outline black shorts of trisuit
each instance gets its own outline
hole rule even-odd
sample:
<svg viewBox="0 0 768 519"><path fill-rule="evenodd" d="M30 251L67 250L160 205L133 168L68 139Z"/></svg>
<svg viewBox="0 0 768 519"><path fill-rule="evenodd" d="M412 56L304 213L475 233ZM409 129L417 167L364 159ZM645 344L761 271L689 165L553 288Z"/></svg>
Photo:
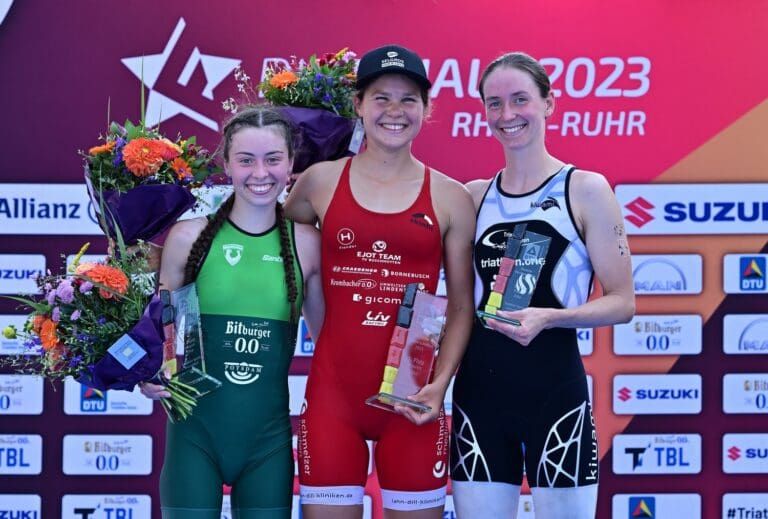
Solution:
<svg viewBox="0 0 768 519"><path fill-rule="evenodd" d="M456 481L501 482L521 486L524 469L529 486L558 488L577 487L598 483L598 449L586 378L579 358L572 377L547 380L546 371L532 370L526 373L514 369L516 364L500 363L499 358L486 351L483 361L463 363L454 385L451 442L451 478ZM554 347L550 345L533 343L532 347ZM508 342L506 348L522 348ZM537 380L531 380L532 373L538 373ZM516 365L522 368L524 362Z"/></svg>

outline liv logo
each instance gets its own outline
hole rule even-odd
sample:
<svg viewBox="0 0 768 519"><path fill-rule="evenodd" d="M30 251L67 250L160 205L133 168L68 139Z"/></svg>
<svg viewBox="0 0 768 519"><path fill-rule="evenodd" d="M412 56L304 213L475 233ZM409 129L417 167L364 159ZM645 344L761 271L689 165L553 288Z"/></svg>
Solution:
<svg viewBox="0 0 768 519"><path fill-rule="evenodd" d="M766 271L766 261L765 257L755 256L746 256L740 258L740 283L742 291L764 291L766 287L765 273Z"/></svg>
<svg viewBox="0 0 768 519"><path fill-rule="evenodd" d="M163 51L158 54L147 54L121 59L122 63L150 90L144 117L149 128L180 114L186 116L214 131L218 131L218 125L215 121L161 93L154 88L186 26L185 20L180 18ZM206 82L201 95L209 100L213 100L213 90L240 64L242 60L205 54L201 53L198 47L195 46L177 80L177 84L187 86L195 70L201 66Z"/></svg>

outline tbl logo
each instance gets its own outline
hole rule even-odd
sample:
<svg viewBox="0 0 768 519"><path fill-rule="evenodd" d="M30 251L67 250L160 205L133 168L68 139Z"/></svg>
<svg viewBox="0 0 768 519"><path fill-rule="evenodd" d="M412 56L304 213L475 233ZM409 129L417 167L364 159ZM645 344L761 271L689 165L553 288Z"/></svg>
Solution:
<svg viewBox="0 0 768 519"><path fill-rule="evenodd" d="M177 115L184 115L214 131L218 131L218 124L213 120L156 90L155 86L186 26L185 18L180 18L163 51L158 54L143 53L139 56L124 58L120 61L149 89L146 108L145 120L148 127L155 126ZM213 90L240 65L242 60L203 54L196 45L189 56L183 69L177 79L177 84L186 87L199 65L207 82L201 94L205 99L214 100Z"/></svg>
<svg viewBox="0 0 768 519"><path fill-rule="evenodd" d="M740 286L743 291L764 291L766 287L765 275L766 269L766 261L765 257L760 257L746 256L739 258L740 272Z"/></svg>
<svg viewBox="0 0 768 519"><path fill-rule="evenodd" d="M640 228L652 221L654 217L649 211L655 208L655 206L642 197L638 197L624 206L630 213L625 218L636 227Z"/></svg>
<svg viewBox="0 0 768 519"><path fill-rule="evenodd" d="M633 519L636 518L656 518L655 507L655 498L648 496L629 497L629 518Z"/></svg>

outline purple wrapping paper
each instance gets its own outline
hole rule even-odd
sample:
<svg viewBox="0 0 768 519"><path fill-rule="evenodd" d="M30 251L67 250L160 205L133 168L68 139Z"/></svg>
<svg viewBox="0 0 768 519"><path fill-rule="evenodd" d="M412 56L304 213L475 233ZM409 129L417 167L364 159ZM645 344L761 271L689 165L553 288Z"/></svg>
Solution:
<svg viewBox="0 0 768 519"><path fill-rule="evenodd" d="M279 107L283 112L300 131L301 138L295 153L293 172L300 173L316 162L338 159L349 154L348 149L354 127L354 119L340 116L326 110L321 109L297 107Z"/></svg>
<svg viewBox="0 0 768 519"><path fill-rule="evenodd" d="M180 216L194 205L196 200L189 190L181 186L173 184L140 185L123 194L113 191L106 191L101 194L105 210L105 219L109 228L104 230L112 239L116 238L114 227L116 223L127 245L133 245L139 240L147 241L162 233L175 223Z"/></svg>
<svg viewBox="0 0 768 519"><path fill-rule="evenodd" d="M83 375L77 379L81 384L101 390L132 390L137 383L145 380L149 380L156 376L163 361L163 347L164 335L162 323L162 313L163 303L156 293L150 301L138 323L127 333L147 354L129 369L124 368L112 355L105 353L104 357L94 365L92 372Z"/></svg>

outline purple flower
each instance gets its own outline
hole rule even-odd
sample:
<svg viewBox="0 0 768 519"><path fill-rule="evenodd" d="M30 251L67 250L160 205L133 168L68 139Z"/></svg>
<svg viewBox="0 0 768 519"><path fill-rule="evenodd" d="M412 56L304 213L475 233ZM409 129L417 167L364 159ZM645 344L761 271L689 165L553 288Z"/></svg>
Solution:
<svg viewBox="0 0 768 519"><path fill-rule="evenodd" d="M208 188L212 187L214 184L213 180L209 177L208 177L203 181L203 185Z"/></svg>
<svg viewBox="0 0 768 519"><path fill-rule="evenodd" d="M104 325L107 321L106 317L102 316L97 320L97 324L102 325Z"/></svg>
<svg viewBox="0 0 768 519"><path fill-rule="evenodd" d="M80 318L81 312L79 309L74 311L73 311L70 317L70 318L72 321L76 321Z"/></svg>
<svg viewBox="0 0 768 519"><path fill-rule="evenodd" d="M57 305L53 310L52 313L52 318L51 316L52 321L58 323L60 319L60 309Z"/></svg>
<svg viewBox="0 0 768 519"><path fill-rule="evenodd" d="M56 290L49 290L45 296L46 300L47 300L48 304L53 305L56 297Z"/></svg>
<svg viewBox="0 0 768 519"><path fill-rule="evenodd" d="M332 99L330 95L331 94L326 93L323 97L323 101L328 102L330 102Z"/></svg>
<svg viewBox="0 0 768 519"><path fill-rule="evenodd" d="M56 294L63 302L68 304L72 302L74 298L74 289L70 281L64 279L58 286L56 290Z"/></svg>
<svg viewBox="0 0 768 519"><path fill-rule="evenodd" d="M69 367L73 368L78 366L82 360L82 356L78 355L76 355L69 360Z"/></svg>
<svg viewBox="0 0 768 519"><path fill-rule="evenodd" d="M79 290L82 294L86 294L90 293L93 288L93 284L91 282L85 281L80 285Z"/></svg>

